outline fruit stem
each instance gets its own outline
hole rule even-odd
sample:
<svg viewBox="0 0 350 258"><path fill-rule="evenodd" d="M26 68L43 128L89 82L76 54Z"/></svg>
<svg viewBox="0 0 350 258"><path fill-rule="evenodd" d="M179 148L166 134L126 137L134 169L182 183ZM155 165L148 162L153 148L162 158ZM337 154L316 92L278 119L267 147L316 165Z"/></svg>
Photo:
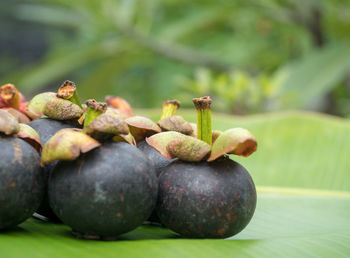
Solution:
<svg viewBox="0 0 350 258"><path fill-rule="evenodd" d="M57 97L62 98L68 100L82 108L81 102L77 92L77 89L74 82L67 80L60 86L60 87L57 92Z"/></svg>
<svg viewBox="0 0 350 258"><path fill-rule="evenodd" d="M0 94L1 98L5 101L8 106L18 110L20 108L21 98L19 91L16 88L13 84L6 84L2 86L1 85Z"/></svg>
<svg viewBox="0 0 350 258"><path fill-rule="evenodd" d="M84 123L84 127L83 131L85 132L86 127L94 121L97 117L106 112L107 108L107 104L103 102L98 102L92 99L88 100L87 100L86 104L87 106L85 118Z"/></svg>
<svg viewBox="0 0 350 258"><path fill-rule="evenodd" d="M195 98L192 100L196 108L197 112L197 138L207 143L211 146L212 144L212 139L211 118L211 113L210 106L212 102L212 101L209 96L199 98Z"/></svg>
<svg viewBox="0 0 350 258"><path fill-rule="evenodd" d="M175 115L177 111L180 106L180 102L177 100L168 100L164 102L163 103L162 114L160 119L161 119L173 116Z"/></svg>

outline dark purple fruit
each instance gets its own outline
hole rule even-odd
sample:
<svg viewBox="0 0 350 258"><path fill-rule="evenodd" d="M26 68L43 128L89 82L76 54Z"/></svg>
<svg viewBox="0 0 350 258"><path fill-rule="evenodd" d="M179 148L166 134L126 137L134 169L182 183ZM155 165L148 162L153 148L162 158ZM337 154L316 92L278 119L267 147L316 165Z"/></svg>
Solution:
<svg viewBox="0 0 350 258"><path fill-rule="evenodd" d="M158 186L158 181L153 167L147 157L139 150L133 146L120 142L106 143L100 147L80 156L77 160L69 162L65 161L59 162L50 177L49 184L49 196L50 204L56 214L62 221L84 237L113 237L134 229L149 217L156 203Z"/></svg>
<svg viewBox="0 0 350 258"><path fill-rule="evenodd" d="M159 177L159 176L166 166L176 159L167 159L152 147L145 141L142 141L137 143L137 147L147 156L154 166L157 177ZM148 219L148 221L157 223L161 223L155 211L153 211L151 215Z"/></svg>
<svg viewBox="0 0 350 258"><path fill-rule="evenodd" d="M142 141L137 143L137 147L147 156L154 166L157 177L159 177L159 176L165 167L170 163L176 159L167 159L152 147L145 141Z"/></svg>
<svg viewBox="0 0 350 258"><path fill-rule="evenodd" d="M206 162L192 163L180 161L176 161L167 166L159 178L159 189L157 209L157 213L162 223L169 228L185 237L204 238L222 238L229 237L238 233L246 227L253 215L256 205L256 192L254 184L248 172L244 167L228 158L224 157L212 162Z"/></svg>
<svg viewBox="0 0 350 258"><path fill-rule="evenodd" d="M35 129L40 136L43 147L49 139L58 131L65 128L73 128L73 126L62 121L59 121L46 118L43 118L31 121L28 125ZM42 202L36 212L37 213L51 220L55 221L59 221L59 220L52 210L49 205L47 192L48 186L47 187L49 175L57 163L58 162L51 162L53 163L46 164L43 169L45 177L45 194Z"/></svg>
<svg viewBox="0 0 350 258"><path fill-rule="evenodd" d="M29 218L39 206L44 195L44 176L40 167L40 157L35 149L27 143L19 138L9 137L2 135L0 137L0 230L15 226Z"/></svg>

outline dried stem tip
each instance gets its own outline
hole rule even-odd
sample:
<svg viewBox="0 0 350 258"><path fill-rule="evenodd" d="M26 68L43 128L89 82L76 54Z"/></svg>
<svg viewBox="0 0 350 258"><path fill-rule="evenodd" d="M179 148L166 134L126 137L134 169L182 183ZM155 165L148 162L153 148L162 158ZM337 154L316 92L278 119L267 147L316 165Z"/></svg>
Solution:
<svg viewBox="0 0 350 258"><path fill-rule="evenodd" d="M194 97L193 102L197 110L197 138L207 143L211 146L212 142L211 118L211 115L210 106L212 102L211 98L208 96L204 97L199 98L195 98Z"/></svg>
<svg viewBox="0 0 350 258"><path fill-rule="evenodd" d="M212 101L210 97L211 96L206 96L198 98L193 98L192 100L197 110L201 110L210 109L210 104L211 106Z"/></svg>
<svg viewBox="0 0 350 258"><path fill-rule="evenodd" d="M0 90L0 95L3 100L5 100L9 107L16 108L14 109L19 109L21 101L21 97L19 92L13 84L6 84L2 86Z"/></svg>
<svg viewBox="0 0 350 258"><path fill-rule="evenodd" d="M57 92L57 97L69 100L75 104L82 108L82 106L80 100L78 96L76 87L74 82L67 80L66 80L60 87Z"/></svg>
<svg viewBox="0 0 350 258"><path fill-rule="evenodd" d="M175 115L177 111L180 106L180 102L177 100L168 100L164 102L163 103L162 114L161 119L162 119L173 116Z"/></svg>
<svg viewBox="0 0 350 258"><path fill-rule="evenodd" d="M84 123L84 132L86 128L86 127L94 121L97 117L106 112L107 108L107 104L103 102L97 102L97 101L93 99L89 99L86 103L87 107Z"/></svg>
<svg viewBox="0 0 350 258"><path fill-rule="evenodd" d="M103 102L97 102L97 101L93 99L90 99L86 101L86 103L87 107L92 109L101 113L104 113L107 109L107 104Z"/></svg>

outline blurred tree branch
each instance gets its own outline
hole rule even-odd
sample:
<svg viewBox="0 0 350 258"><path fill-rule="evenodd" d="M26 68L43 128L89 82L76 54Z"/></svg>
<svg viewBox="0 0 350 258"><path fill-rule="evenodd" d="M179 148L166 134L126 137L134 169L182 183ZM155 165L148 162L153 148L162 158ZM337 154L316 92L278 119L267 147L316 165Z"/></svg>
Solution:
<svg viewBox="0 0 350 258"><path fill-rule="evenodd" d="M162 55L168 58L176 60L185 63L193 65L202 66L215 70L220 71L230 71L234 68L229 64L220 60L207 55L205 55L191 48L183 46L173 43L161 41L150 37L139 32L135 30L129 25L116 21L115 24L119 31L126 36L134 40L138 43L154 52Z"/></svg>

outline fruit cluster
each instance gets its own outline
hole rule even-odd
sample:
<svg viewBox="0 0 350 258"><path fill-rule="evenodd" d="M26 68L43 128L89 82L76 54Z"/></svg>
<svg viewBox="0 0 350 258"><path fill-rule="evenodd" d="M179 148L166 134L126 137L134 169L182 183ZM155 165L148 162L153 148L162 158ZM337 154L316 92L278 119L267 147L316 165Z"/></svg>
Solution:
<svg viewBox="0 0 350 258"><path fill-rule="evenodd" d="M109 240L134 229L146 221L165 226L185 237L198 238L224 238L236 234L246 227L253 215L256 204L256 190L250 175L244 167L228 158L228 153L247 157L257 149L257 141L250 132L242 128L234 128L223 132L211 129L210 97L193 98L197 114L197 124L190 123L176 113L181 104L176 100L164 101L161 117L157 123L144 116L135 116L129 104L120 97L107 96L104 103L90 99L84 105L80 101L75 84L70 81L65 81L56 92L47 92L36 95L28 104L12 83L0 87L0 230L6 229L22 222L33 215L42 219L61 222L72 228L72 233L81 238Z"/></svg>

